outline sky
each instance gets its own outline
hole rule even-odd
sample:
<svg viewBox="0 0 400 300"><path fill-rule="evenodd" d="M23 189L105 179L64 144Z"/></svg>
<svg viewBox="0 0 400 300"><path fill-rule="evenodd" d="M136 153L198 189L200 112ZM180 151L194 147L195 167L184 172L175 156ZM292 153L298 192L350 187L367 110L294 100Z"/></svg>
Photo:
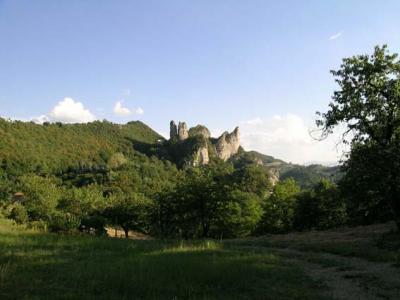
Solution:
<svg viewBox="0 0 400 300"><path fill-rule="evenodd" d="M337 162L344 150L337 147L337 134L322 142L316 141L310 133L315 131L315 111L326 111L332 94L336 87L330 70L339 68L342 58L372 52L375 45L387 44L391 52L400 52L400 1L347 0L267 1L212 0L192 1L122 1L82 0L56 1L49 0L23 1L0 0L0 116L13 119L42 121L81 122L106 119L118 123L141 120L163 135L169 133L169 120L186 121L189 126L205 124L215 136L238 125L241 130L241 142L246 150L255 150L295 163L321 162L327 164Z"/></svg>

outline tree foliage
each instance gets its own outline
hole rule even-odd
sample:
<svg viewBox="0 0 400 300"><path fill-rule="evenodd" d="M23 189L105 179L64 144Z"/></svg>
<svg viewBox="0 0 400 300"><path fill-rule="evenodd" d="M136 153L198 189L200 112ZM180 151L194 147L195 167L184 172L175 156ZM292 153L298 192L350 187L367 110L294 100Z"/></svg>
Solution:
<svg viewBox="0 0 400 300"><path fill-rule="evenodd" d="M263 206L264 212L258 229L258 233L285 233L292 230L294 221L297 197L300 192L300 188L293 179L290 178L286 180L277 183L274 188L272 194L268 197L266 199Z"/></svg>
<svg viewBox="0 0 400 300"><path fill-rule="evenodd" d="M367 189L362 192L369 195L376 195L378 199L382 199L390 209L394 219L400 229L400 175L398 171L400 166L400 61L397 54L390 54L386 46L376 46L373 55L362 55L345 58L339 70L332 71L339 88L333 95L329 110L321 115L317 123L327 135L339 124L344 123L347 127L346 133L352 133L351 144L350 160L345 166L348 176L346 180L350 180L354 182L353 188L358 190ZM361 170L366 169L359 163L364 163L360 156L362 152L374 160L368 160L368 176L362 176ZM353 201L365 201L357 197L353 197ZM370 202L371 198L367 196L366 201ZM360 176L357 180L353 175Z"/></svg>
<svg viewBox="0 0 400 300"><path fill-rule="evenodd" d="M323 230L340 226L346 224L347 220L347 215L346 204L339 191L336 185L325 179L323 179L312 188L312 189L304 191L298 195L296 209L294 224L294 228L297 230L305 230L314 229Z"/></svg>

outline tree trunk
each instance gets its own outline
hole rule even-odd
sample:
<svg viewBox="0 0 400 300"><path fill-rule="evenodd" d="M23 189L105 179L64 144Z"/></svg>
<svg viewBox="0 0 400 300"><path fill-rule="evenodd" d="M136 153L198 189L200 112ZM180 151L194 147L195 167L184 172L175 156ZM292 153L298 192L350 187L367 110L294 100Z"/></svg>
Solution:
<svg viewBox="0 0 400 300"><path fill-rule="evenodd" d="M208 237L209 227L210 227L209 224L204 221L203 222L202 226L203 228L203 238L207 238Z"/></svg>
<svg viewBox="0 0 400 300"><path fill-rule="evenodd" d="M123 229L125 234L125 237L128 238L129 236L129 228L124 227Z"/></svg>
<svg viewBox="0 0 400 300"><path fill-rule="evenodd" d="M400 190L398 187L398 174L395 168L391 168L390 172L391 174L390 175L391 183L389 187L390 206L394 220L397 226L397 231L399 231L400 233Z"/></svg>
<svg viewBox="0 0 400 300"><path fill-rule="evenodd" d="M395 216L395 220L397 227L397 231L400 232L400 216L396 215L398 216Z"/></svg>
<svg viewBox="0 0 400 300"><path fill-rule="evenodd" d="M394 220L397 226L397 231L400 232L400 194L396 194L391 200L391 207Z"/></svg>

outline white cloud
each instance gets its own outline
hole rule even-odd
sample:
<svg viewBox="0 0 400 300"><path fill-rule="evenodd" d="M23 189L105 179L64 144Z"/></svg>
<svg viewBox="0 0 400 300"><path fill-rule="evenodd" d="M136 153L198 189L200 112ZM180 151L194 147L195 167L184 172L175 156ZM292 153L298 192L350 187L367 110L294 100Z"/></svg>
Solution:
<svg viewBox="0 0 400 300"><path fill-rule="evenodd" d="M293 114L289 114L284 116L275 116L268 118L258 118L246 121L240 124L242 146L247 150L255 150L268 155L290 162L304 164L317 161L323 163L328 164L336 162L340 159L342 152L338 149L336 145L339 140L339 136L335 134L322 141L315 140L310 134L310 129L315 127L298 116Z"/></svg>
<svg viewBox="0 0 400 300"><path fill-rule="evenodd" d="M138 107L135 111L136 114L139 115L143 115L144 114L144 110L140 107Z"/></svg>
<svg viewBox="0 0 400 300"><path fill-rule="evenodd" d="M87 108L86 110L84 106L81 102L77 102L71 98L66 97L55 106L50 112L47 117L52 121L67 123L85 123L94 121L96 118ZM38 118L44 118L42 116Z"/></svg>
<svg viewBox="0 0 400 300"><path fill-rule="evenodd" d="M343 32L339 32L329 37L329 40L334 40L340 37L341 35L342 37Z"/></svg>
<svg viewBox="0 0 400 300"><path fill-rule="evenodd" d="M46 115L42 115L38 117L34 117L30 120L33 122L37 124L42 124L46 122L49 122L50 120L48 116Z"/></svg>
<svg viewBox="0 0 400 300"><path fill-rule="evenodd" d="M113 113L114 111L114 114L121 117L128 116L132 114L131 110L127 108L122 106L122 102L121 101L117 101L114 106Z"/></svg>

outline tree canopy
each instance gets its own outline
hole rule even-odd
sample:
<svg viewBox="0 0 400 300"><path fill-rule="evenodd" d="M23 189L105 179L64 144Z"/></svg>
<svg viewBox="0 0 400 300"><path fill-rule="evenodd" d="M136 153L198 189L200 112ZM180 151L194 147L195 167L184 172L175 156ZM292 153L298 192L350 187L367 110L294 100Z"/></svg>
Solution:
<svg viewBox="0 0 400 300"><path fill-rule="evenodd" d="M345 124L347 128L344 137L344 142L349 142L345 135L351 132L351 150L349 154L349 159L344 166L347 176L345 180L353 183L352 188L357 190L366 195L374 195L375 199L381 199L388 205L397 224L400 229L400 173L400 121L400 61L397 54L391 54L386 45L375 47L373 55L361 55L345 58L339 70L332 71L339 88L333 95L329 110L325 113L317 113L320 117L316 124L321 127L326 134L332 133L333 128L340 124ZM366 197L365 200L370 201L371 197ZM358 198L354 201L364 201Z"/></svg>

